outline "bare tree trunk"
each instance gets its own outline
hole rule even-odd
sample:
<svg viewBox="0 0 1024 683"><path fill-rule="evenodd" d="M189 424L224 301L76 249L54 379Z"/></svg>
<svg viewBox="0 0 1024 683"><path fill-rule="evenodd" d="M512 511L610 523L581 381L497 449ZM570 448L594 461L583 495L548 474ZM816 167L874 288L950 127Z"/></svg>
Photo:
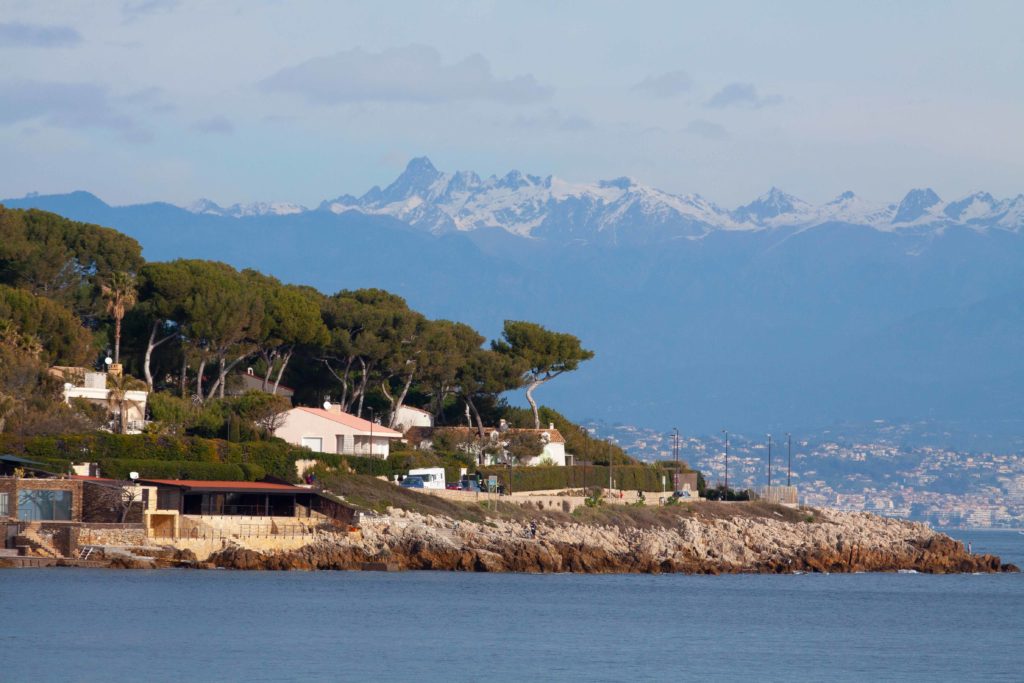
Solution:
<svg viewBox="0 0 1024 683"><path fill-rule="evenodd" d="M362 375L358 392L358 406L356 416L361 418L366 390L369 379L370 369L362 358L359 358L362 368ZM353 400L355 400L357 396L353 395Z"/></svg>
<svg viewBox="0 0 1024 683"><path fill-rule="evenodd" d="M205 358L202 358L197 372L197 376L196 385L197 389L196 393L202 403L204 396L202 388L203 375L204 373L206 362Z"/></svg>
<svg viewBox="0 0 1024 683"><path fill-rule="evenodd" d="M182 362L179 380L181 399L187 399L187 355L182 348Z"/></svg>
<svg viewBox="0 0 1024 683"><path fill-rule="evenodd" d="M152 391L154 383L151 370L151 362L152 354L156 347L172 338L175 335L168 335L158 341L154 340L161 321L155 321L151 330L144 359L144 371L145 377L149 390Z"/></svg>
<svg viewBox="0 0 1024 683"><path fill-rule="evenodd" d="M248 353L237 358L230 363L226 365L223 358L220 359L220 365L218 378L210 390L207 399L212 398L219 391L219 397L223 399L226 382L226 377L237 365L248 357Z"/></svg>
<svg viewBox="0 0 1024 683"><path fill-rule="evenodd" d="M119 356L121 333L121 326L122 320L120 316L115 316L115 335L114 358L114 363L119 363Z"/></svg>
<svg viewBox="0 0 1024 683"><path fill-rule="evenodd" d="M475 419L479 437L483 438L485 435L485 431L482 419L472 399L467 396L465 399L467 404Z"/></svg>
<svg viewBox="0 0 1024 683"><path fill-rule="evenodd" d="M267 365L266 371L263 374L261 387L261 391L265 392L267 391L268 379L272 369L273 354L261 349L260 353Z"/></svg>
<svg viewBox="0 0 1024 683"><path fill-rule="evenodd" d="M281 365L279 368L276 379L274 384L272 393L276 396L284 372L293 354L294 347L290 347L286 354L283 357Z"/></svg>
<svg viewBox="0 0 1024 683"><path fill-rule="evenodd" d="M535 425L534 429L540 429L539 410L536 402L533 397L533 393L544 381L534 381L528 385L526 392L526 397L531 407L533 413Z"/></svg>
<svg viewBox="0 0 1024 683"><path fill-rule="evenodd" d="M342 408L342 410L348 411L348 398L349 380L352 358L346 359L346 366L343 374L339 374L330 364L329 360L325 359L321 359L324 364L332 375L342 384L342 392L340 397L338 403Z"/></svg>
<svg viewBox="0 0 1024 683"><path fill-rule="evenodd" d="M225 380L225 361L223 357L219 358L220 373L218 378L219 390L219 398L224 399L226 381Z"/></svg>
<svg viewBox="0 0 1024 683"><path fill-rule="evenodd" d="M388 427L394 428L397 420L398 412L404 404L404 401L410 389L414 376L414 371L406 379L401 392L395 401L385 389L385 395L391 403L392 407L391 416ZM381 384L386 386L386 381Z"/></svg>

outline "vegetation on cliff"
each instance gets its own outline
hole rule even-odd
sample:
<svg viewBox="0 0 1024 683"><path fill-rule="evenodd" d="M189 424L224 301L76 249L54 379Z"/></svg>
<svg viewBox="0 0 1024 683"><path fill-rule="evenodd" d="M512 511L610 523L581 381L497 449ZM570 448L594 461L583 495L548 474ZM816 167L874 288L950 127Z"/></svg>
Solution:
<svg viewBox="0 0 1024 683"><path fill-rule="evenodd" d="M163 263L145 263L139 243L117 231L36 210L11 210L0 206L0 436L9 437L7 449L54 461L96 458L234 464L252 459L267 472L286 477L297 454L282 445L270 446L277 415L291 403L277 394L282 386L293 385L296 403L318 406L326 397L347 411L393 425L399 408L407 404L430 411L440 425L471 425L482 440L484 427L505 419L517 425L554 422L564 434L570 451L593 463L631 463L619 447L596 440L553 410L537 406L532 394L540 385L576 368L594 355L576 337L523 321L506 321L501 337L491 343L464 323L428 319L396 295L377 289L344 290L328 296L310 287L289 285L254 270L239 271L220 262L186 259ZM99 367L107 354L124 366L126 390L143 380L150 391L148 434L161 439L136 438L134 444L108 442L72 448L73 438L57 438L49 443L31 442L32 437L87 435L107 424L102 412L81 402L67 406L60 400L61 378L46 373L51 365ZM431 456L410 458L452 468L474 464L455 443ZM260 390L233 397L227 389L243 366L260 378ZM501 395L525 387L532 411L510 408ZM209 445L203 439L223 440L239 446ZM171 464L142 468L170 472ZM197 459L181 455L198 451L207 453Z"/></svg>

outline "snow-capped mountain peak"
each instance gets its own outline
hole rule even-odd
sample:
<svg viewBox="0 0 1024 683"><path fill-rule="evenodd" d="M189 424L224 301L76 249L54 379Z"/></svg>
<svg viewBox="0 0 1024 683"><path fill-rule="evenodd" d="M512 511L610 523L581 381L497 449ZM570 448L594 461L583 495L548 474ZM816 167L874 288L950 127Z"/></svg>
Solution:
<svg viewBox="0 0 1024 683"><path fill-rule="evenodd" d="M254 202L246 204L237 203L225 208L208 199L202 198L183 208L193 213L240 218L252 216L275 215L290 215L309 211L306 207L298 204L283 202Z"/></svg>
<svg viewBox="0 0 1024 683"><path fill-rule="evenodd" d="M941 198L930 188L910 190L899 204L892 220L893 223L910 223L918 220L926 216L939 216L941 209Z"/></svg>
<svg viewBox="0 0 1024 683"><path fill-rule="evenodd" d="M989 192L973 192L962 199L947 204L942 212L951 219L958 221L969 222L973 219L990 215L996 207L998 203Z"/></svg>
<svg viewBox="0 0 1024 683"><path fill-rule="evenodd" d="M874 203L848 191L818 207L774 187L760 197L729 212L697 194L679 195L653 188L626 176L589 183L572 182L552 176L529 175L517 170L484 178L472 171L442 172L426 157L412 158L395 180L382 189L376 185L359 197L347 193L321 203L319 210L338 214L353 211L365 214L387 216L435 234L495 227L520 236L561 242L588 241L649 244L674 239L700 239L718 230L750 231L788 229L810 230L827 223L867 226L879 230L940 230L956 224L977 229L994 228L1024 232L1024 195L999 201L987 192L976 192L946 205L931 188L911 190L898 204ZM285 215L307 210L295 204L255 203L224 208L205 198L188 207L192 212L235 217L272 214Z"/></svg>
<svg viewBox="0 0 1024 683"><path fill-rule="evenodd" d="M799 223L811 218L815 215L814 207L806 202L794 196L788 194L776 187L772 187L769 191L752 202L736 209L732 215L738 222L748 222L757 225L777 225L781 223Z"/></svg>

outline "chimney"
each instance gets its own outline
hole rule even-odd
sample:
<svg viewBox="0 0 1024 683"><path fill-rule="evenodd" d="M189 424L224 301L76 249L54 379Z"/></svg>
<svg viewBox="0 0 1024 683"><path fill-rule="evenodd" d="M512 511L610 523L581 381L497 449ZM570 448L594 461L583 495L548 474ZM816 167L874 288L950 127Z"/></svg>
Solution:
<svg viewBox="0 0 1024 683"><path fill-rule="evenodd" d="M548 429L550 430L554 430L555 428L555 426L553 422L550 422L549 425Z"/></svg>
<svg viewBox="0 0 1024 683"><path fill-rule="evenodd" d="M503 419L499 419L499 432L503 432L507 431L508 427L508 425L507 420Z"/></svg>

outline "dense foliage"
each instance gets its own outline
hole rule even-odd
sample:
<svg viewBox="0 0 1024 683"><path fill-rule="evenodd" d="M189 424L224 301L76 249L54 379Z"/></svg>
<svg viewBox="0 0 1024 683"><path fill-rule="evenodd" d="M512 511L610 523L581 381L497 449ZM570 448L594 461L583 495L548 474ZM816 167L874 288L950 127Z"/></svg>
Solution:
<svg viewBox="0 0 1024 683"><path fill-rule="evenodd" d="M579 489L597 487L609 487L609 468L605 466L587 466L577 465L564 467L534 467L526 468L482 467L477 470L485 475L495 475L507 487L511 483L511 492L522 491ZM666 489L671 493L672 487L672 470L656 466L636 464L612 467L611 478L613 488L632 491L660 492Z"/></svg>
<svg viewBox="0 0 1024 683"><path fill-rule="evenodd" d="M591 463L630 462L621 449L595 439L554 411L536 406L534 390L593 356L576 337L522 321L507 321L501 338L490 343L465 323L429 319L409 307L403 298L379 289L344 290L328 296L312 288L286 284L254 270L239 271L224 263L192 259L145 264L138 243L117 231L34 210L0 209L0 447L52 462L98 461L113 475L135 470L147 476L210 475L231 479L266 474L292 479L294 460L311 454L271 438L290 401L277 394L282 386L296 385L295 402L317 406L327 398L348 412L393 426L403 404L432 412L437 423L469 425L480 439L485 428L504 418L521 425L554 422L566 437L568 449ZM147 434L131 437L93 431L108 419L102 406L60 401L61 376L46 372L51 365L94 365L107 354L124 366L125 376L107 385L120 398L143 378L149 390ZM444 465L452 476L475 461L459 444L442 445L434 453L397 452L386 463L358 458L324 461L360 473L389 476L406 471L410 465ZM543 445L535 435L524 434L508 442L511 459L523 462L539 454ZM532 411L509 408L501 398L505 392L524 387ZM243 392L236 385L242 369L259 378L259 390Z"/></svg>

